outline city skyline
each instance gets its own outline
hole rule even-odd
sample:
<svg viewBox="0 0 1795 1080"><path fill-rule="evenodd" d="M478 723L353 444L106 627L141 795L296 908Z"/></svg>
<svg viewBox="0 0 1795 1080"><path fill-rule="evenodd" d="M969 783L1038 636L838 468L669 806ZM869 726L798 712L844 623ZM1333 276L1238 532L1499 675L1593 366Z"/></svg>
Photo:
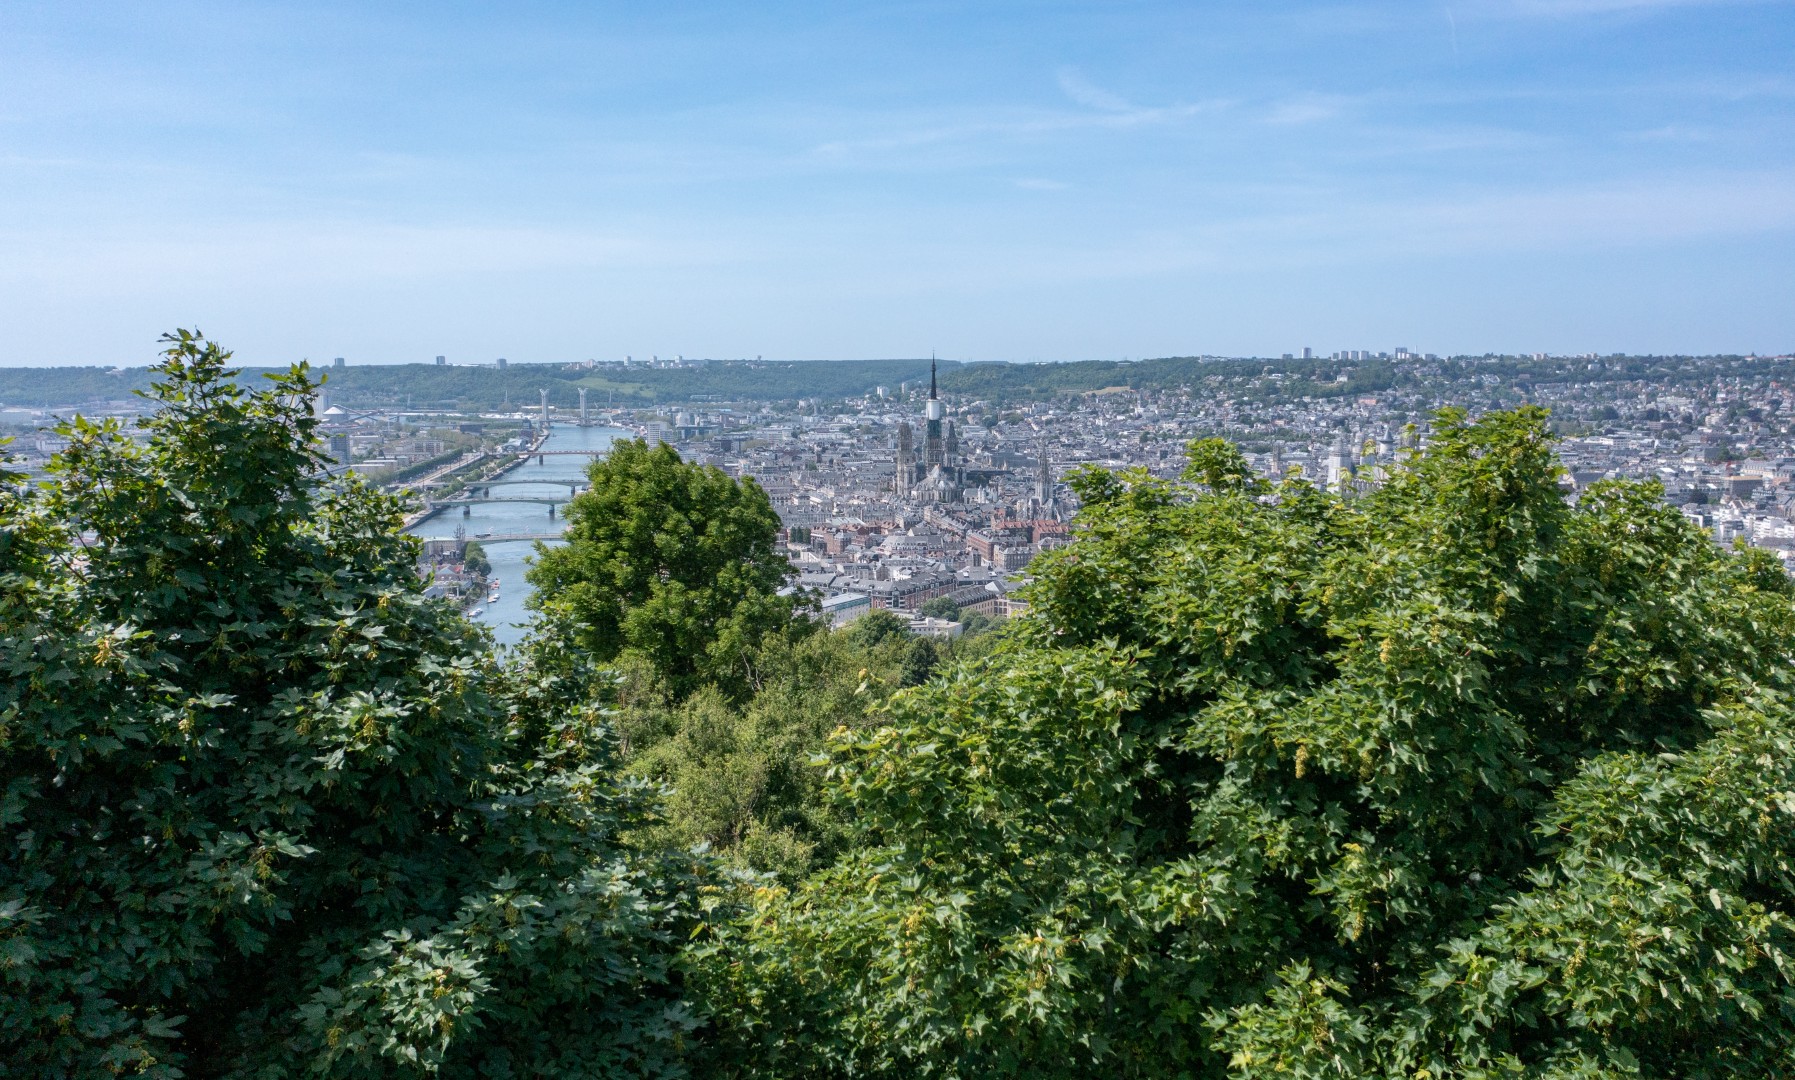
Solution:
<svg viewBox="0 0 1795 1080"><path fill-rule="evenodd" d="M927 355L959 360L1065 360L1387 349L1400 340L1428 353L1778 353L1795 347L1795 319L1783 299L1795 285L1795 81L1785 71L1795 23L1789 3L1645 0L1486 0L1443 5L1033 5L681 6L676 12L557 4L379 13L339 4L10 5L0 16L0 238L13 254L0 275L10 331L0 365L145 364L161 330L195 324L236 344L242 364L421 362L551 362L669 355L803 359Z"/></svg>

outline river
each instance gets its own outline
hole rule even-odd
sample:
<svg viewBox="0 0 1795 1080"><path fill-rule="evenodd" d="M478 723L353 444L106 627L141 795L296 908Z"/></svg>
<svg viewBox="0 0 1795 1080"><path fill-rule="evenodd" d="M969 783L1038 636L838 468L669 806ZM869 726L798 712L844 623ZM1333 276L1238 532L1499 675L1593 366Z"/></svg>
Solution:
<svg viewBox="0 0 1795 1080"><path fill-rule="evenodd" d="M481 534L560 532L565 524L558 506L555 519L548 518L549 507L538 503L498 503L459 507L446 508L408 529L410 534L425 538L451 538L459 526L471 541ZM490 627L497 642L508 645L521 640L528 614L524 604L530 592L523 575L534 550L535 541L482 542L501 590L498 602L484 605L479 620ZM570 484L583 484L590 457L569 455L529 459L494 480L493 497L568 496ZM632 433L618 428L559 425L552 427L542 450L605 450L615 438L629 438Z"/></svg>

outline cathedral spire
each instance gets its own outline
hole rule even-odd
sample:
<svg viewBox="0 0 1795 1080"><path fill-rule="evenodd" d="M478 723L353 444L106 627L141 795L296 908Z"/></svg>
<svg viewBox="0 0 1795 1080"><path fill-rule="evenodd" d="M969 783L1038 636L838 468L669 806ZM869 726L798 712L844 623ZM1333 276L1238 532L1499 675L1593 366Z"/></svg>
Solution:
<svg viewBox="0 0 1795 1080"><path fill-rule="evenodd" d="M930 400L934 400L938 399L937 389L936 368L936 359L932 353L931 360L931 371Z"/></svg>

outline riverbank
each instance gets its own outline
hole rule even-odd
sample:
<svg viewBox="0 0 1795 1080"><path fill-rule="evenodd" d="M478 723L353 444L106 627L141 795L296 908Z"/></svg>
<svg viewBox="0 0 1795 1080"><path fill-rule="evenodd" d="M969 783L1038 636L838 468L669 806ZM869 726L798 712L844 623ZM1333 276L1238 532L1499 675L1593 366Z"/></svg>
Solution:
<svg viewBox="0 0 1795 1080"><path fill-rule="evenodd" d="M559 509L551 518L548 504L518 501L496 501L441 508L407 521L405 532L427 539L450 539L459 532L464 539L480 541L491 567L489 579L500 582L499 600L483 604L478 620L490 627L501 645L520 641L528 615L529 588L524 576L539 543L555 544L565 525ZM489 483L507 496L552 498L558 496L563 507L571 487L582 483L593 456L607 450L614 439L632 437L625 428L556 425L527 452L506 453L502 466L493 475L469 485Z"/></svg>

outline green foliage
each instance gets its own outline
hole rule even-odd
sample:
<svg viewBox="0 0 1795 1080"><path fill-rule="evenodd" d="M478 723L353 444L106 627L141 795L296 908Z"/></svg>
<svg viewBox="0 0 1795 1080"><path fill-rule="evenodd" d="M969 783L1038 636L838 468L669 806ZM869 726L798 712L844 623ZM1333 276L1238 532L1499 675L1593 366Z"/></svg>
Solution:
<svg viewBox="0 0 1795 1080"><path fill-rule="evenodd" d="M463 566L468 572L483 577L491 574L491 565L484 546L477 541L468 541L465 545L463 551Z"/></svg>
<svg viewBox="0 0 1795 1080"><path fill-rule="evenodd" d="M676 703L631 677L615 722L628 744L630 772L668 787L664 816L641 834L643 846L682 849L703 843L730 863L792 880L834 857L845 836L844 826L824 797L824 772L816 765L832 732L868 727L885 699L912 675L911 639L906 632L872 642L846 628L789 641L775 637L754 661L758 679L753 694L737 702L709 686Z"/></svg>
<svg viewBox="0 0 1795 1080"><path fill-rule="evenodd" d="M629 440L614 443L608 455L590 466L590 488L568 503L565 546L541 548L527 576L536 590L530 603L544 613L547 642L539 655L566 648L605 663L626 652L642 657L678 699L708 684L720 684L728 694L741 695L754 680L753 657L769 635L803 633L809 624L794 617L795 596L779 594L791 570L775 544L779 522L766 495L752 479L735 480L715 467L683 462L672 447Z"/></svg>
<svg viewBox="0 0 1795 1080"><path fill-rule="evenodd" d="M615 720L630 772L667 788L663 817L636 835L645 848L687 849L702 843L727 864L793 881L834 859L850 838L844 820L826 796L824 771L817 766L832 734L865 729L880 721L882 708L893 690L926 682L943 664L976 653L976 647L911 636L903 619L887 611L873 611L838 630L795 637L769 636L753 658L754 683L746 695L731 695L707 685L680 701L643 658L626 653L620 662Z"/></svg>
<svg viewBox="0 0 1795 1080"><path fill-rule="evenodd" d="M1118 386L1147 391L1190 389L1212 380L1226 381L1239 399L1296 402L1306 397L1347 397L1430 384L1443 388L1488 376L1505 386L1648 381L1659 387L1712 387L1719 378L1787 382L1795 378L1795 362L1787 358L1730 355L1611 358L1595 371L1580 357L1480 357L1424 363L1375 360L1171 357L1134 361L1087 361L1064 363L939 362L941 391L960 400L1020 401L1091 392ZM395 405L407 402L476 411L510 403L534 403L545 388L555 408L575 409L579 387L587 387L594 403L643 404L654 402L840 400L928 378L929 359L717 363L695 368L598 368L558 364L511 364L508 368L414 364L353 364L330 373L332 391L344 404ZM149 383L147 370L65 367L0 369L0 401L16 405L59 405L120 397ZM1018 414L1004 413L1004 422L1016 422Z"/></svg>
<svg viewBox="0 0 1795 1080"><path fill-rule="evenodd" d="M855 619L844 630L853 639L869 646L875 646L890 640L904 640L908 638L908 621L890 610L875 609Z"/></svg>
<svg viewBox="0 0 1795 1080"><path fill-rule="evenodd" d="M341 404L424 404L484 411L506 402L535 404L540 390L548 389L552 406L565 410L577 408L579 387L587 387L592 406L603 407L612 398L619 405L664 401L717 400L790 400L802 397L838 399L870 393L877 386L927 379L930 360L872 360L712 364L696 368L586 368L562 364L513 363L503 370L492 365L476 366L351 362L347 367L329 371L331 391ZM93 367L53 367L49 368L0 368L0 400L10 404L46 405L119 398L147 386L154 376L144 368L115 371ZM253 376L269 369L246 369ZM943 361L944 370L959 366Z"/></svg>
<svg viewBox="0 0 1795 1080"><path fill-rule="evenodd" d="M647 792L613 777L611 738L596 711L575 707L548 675L497 668L486 639L443 604L423 598L397 504L356 483L321 485L308 397L315 385L302 365L253 392L235 383L218 346L184 331L172 338L151 395L160 408L139 445L111 426L74 421L50 486L21 495L0 484L0 936L0 1074L196 1076L665 1076L682 1072L689 1017L672 963L696 912L699 868L690 857L641 855L616 838L649 822Z"/></svg>
<svg viewBox="0 0 1795 1080"><path fill-rule="evenodd" d="M1215 492L1244 492L1252 494L1264 494L1268 487L1235 445L1219 438L1207 438L1190 441L1187 448L1187 465L1182 474L1183 480L1204 485Z"/></svg>
<svg viewBox="0 0 1795 1080"><path fill-rule="evenodd" d="M995 629L999 626L999 619L977 612L968 612L963 609L959 620L963 623L964 629L959 644L963 644L971 639Z"/></svg>
<svg viewBox="0 0 1795 1080"><path fill-rule="evenodd" d="M657 448L622 443L575 506L573 543L538 563L543 618L517 667L500 666L482 633L422 594L394 500L321 476L303 366L247 390L214 344L182 332L158 369L147 442L77 420L50 484L30 489L0 466L0 1043L0 1075L860 1076L1589 1078L1787 1076L1795 1032L1795 729L1790 710L1795 588L1764 552L1719 550L1646 484L1606 483L1565 505L1543 411L1437 416L1429 444L1370 495L1344 500L1297 481L1265 485L1227 443L1195 442L1180 481L1086 468L1068 478L1084 502L1074 544L1037 559L1032 613L1003 632L937 643L883 611L826 634L795 618L765 494ZM740 919L712 917L729 894L695 845L761 876ZM684 1003L693 977L708 1009Z"/></svg>
<svg viewBox="0 0 1795 1080"><path fill-rule="evenodd" d="M1032 610L989 656L895 697L886 724L838 735L829 776L852 841L836 864L794 887L762 890L747 918L700 950L705 989L722 1018L719 1047L741 1075L1458 1077L1787 1076L1795 1034L1795 745L1788 696L1795 632L1790 582L1763 553L1726 553L1660 500L1656 484L1605 483L1567 507L1541 409L1483 417L1441 412L1428 445L1374 494L1347 501L1292 481L1262 495L1219 445L1197 444L1184 483L1088 470L1071 478L1085 501L1074 544L1038 559Z"/></svg>
<svg viewBox="0 0 1795 1080"><path fill-rule="evenodd" d="M957 621L960 613L960 606L950 597L942 596L929 599L922 604L919 610L920 614L950 621Z"/></svg>

